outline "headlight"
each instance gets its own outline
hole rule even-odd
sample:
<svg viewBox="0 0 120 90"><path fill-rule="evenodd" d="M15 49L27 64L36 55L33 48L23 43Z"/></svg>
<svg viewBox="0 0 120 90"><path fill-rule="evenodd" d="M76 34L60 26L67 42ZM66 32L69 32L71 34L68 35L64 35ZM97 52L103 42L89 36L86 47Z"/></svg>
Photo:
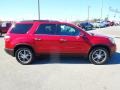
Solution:
<svg viewBox="0 0 120 90"><path fill-rule="evenodd" d="M110 37L109 36L109 40L114 44L115 44L115 42L114 38Z"/></svg>

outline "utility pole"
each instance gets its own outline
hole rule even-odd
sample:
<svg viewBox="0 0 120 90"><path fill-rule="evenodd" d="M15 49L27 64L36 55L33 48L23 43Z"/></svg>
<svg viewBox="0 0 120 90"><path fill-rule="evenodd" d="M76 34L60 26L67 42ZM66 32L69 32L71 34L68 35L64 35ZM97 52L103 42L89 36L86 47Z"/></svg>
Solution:
<svg viewBox="0 0 120 90"><path fill-rule="evenodd" d="M111 7L109 6L108 13L107 16L109 20L110 17L110 9Z"/></svg>
<svg viewBox="0 0 120 90"><path fill-rule="evenodd" d="M38 0L38 18L40 21L40 0Z"/></svg>
<svg viewBox="0 0 120 90"><path fill-rule="evenodd" d="M88 6L88 20L89 22L90 14L90 6Z"/></svg>
<svg viewBox="0 0 120 90"><path fill-rule="evenodd" d="M101 12L101 19L102 21L103 13L103 0L102 1Z"/></svg>

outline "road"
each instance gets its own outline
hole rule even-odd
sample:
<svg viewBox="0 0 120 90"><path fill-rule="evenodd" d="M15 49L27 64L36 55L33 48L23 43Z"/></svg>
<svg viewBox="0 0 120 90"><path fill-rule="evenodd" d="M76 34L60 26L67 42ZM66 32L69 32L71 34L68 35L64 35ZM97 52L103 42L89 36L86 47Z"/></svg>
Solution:
<svg viewBox="0 0 120 90"><path fill-rule="evenodd" d="M29 65L23 66L25 65L20 65L15 59L4 52L4 41L3 37L0 37L0 90L119 90L120 88L120 37L119 39L120 33L120 27L118 26L116 27L111 27L107 28L100 30L102 29L96 30L91 31L94 32L102 34L110 35L114 37L117 44L117 51L107 65L95 65L91 64L86 60L82 58L78 57L69 57L65 56L60 58L56 56L51 55L48 59L48 57L43 57L40 61L40 59L36 61L36 63Z"/></svg>

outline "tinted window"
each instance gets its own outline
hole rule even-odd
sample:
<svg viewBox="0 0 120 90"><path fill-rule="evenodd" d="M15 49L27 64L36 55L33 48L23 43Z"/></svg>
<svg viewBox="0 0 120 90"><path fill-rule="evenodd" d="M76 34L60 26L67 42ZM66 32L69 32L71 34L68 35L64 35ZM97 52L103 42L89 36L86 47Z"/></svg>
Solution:
<svg viewBox="0 0 120 90"><path fill-rule="evenodd" d="M75 36L79 35L80 31L73 27L66 25L58 25L58 29L57 34L60 35L66 35Z"/></svg>
<svg viewBox="0 0 120 90"><path fill-rule="evenodd" d="M19 24L15 25L15 26L11 31L11 33L22 34L24 34L28 32L28 31L32 26L32 24Z"/></svg>
<svg viewBox="0 0 120 90"><path fill-rule="evenodd" d="M47 34L51 35L55 34L56 30L56 25L54 24L41 24L36 32L36 34Z"/></svg>

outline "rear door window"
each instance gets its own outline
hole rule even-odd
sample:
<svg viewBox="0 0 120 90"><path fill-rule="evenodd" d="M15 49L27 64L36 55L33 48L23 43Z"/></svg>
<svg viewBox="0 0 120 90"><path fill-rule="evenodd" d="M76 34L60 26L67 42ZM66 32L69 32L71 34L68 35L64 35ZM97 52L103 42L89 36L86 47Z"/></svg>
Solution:
<svg viewBox="0 0 120 90"><path fill-rule="evenodd" d="M34 33L37 34L42 34L55 35L56 31L56 24L41 24L38 28L36 32Z"/></svg>
<svg viewBox="0 0 120 90"><path fill-rule="evenodd" d="M14 28L12 28L11 33L20 34L25 34L29 31L32 26L32 24L16 24Z"/></svg>

